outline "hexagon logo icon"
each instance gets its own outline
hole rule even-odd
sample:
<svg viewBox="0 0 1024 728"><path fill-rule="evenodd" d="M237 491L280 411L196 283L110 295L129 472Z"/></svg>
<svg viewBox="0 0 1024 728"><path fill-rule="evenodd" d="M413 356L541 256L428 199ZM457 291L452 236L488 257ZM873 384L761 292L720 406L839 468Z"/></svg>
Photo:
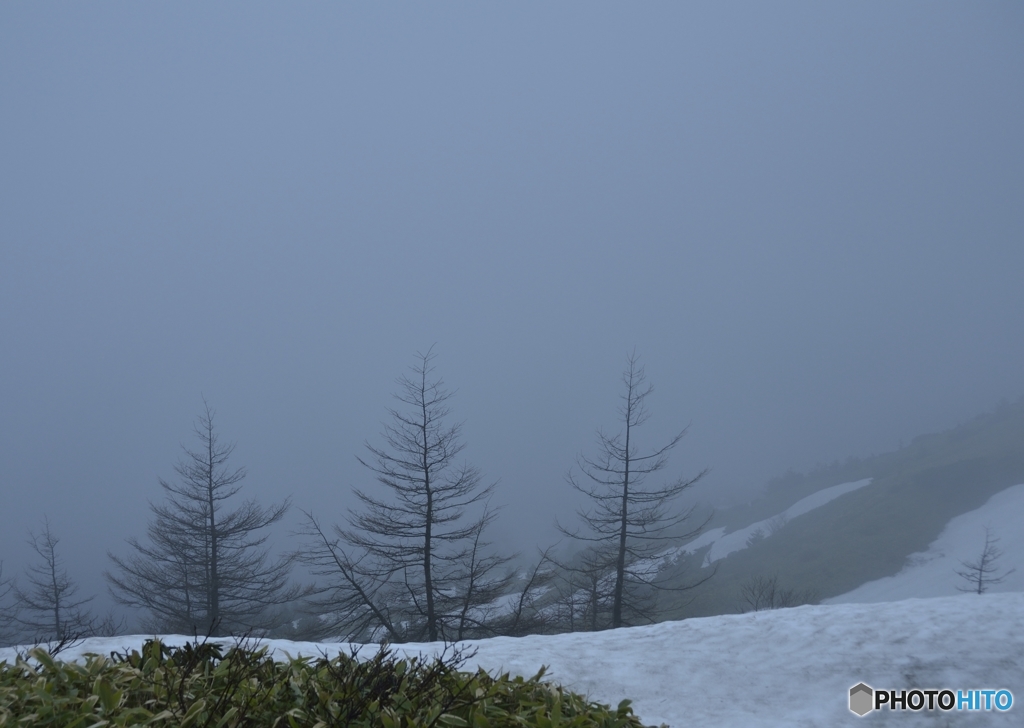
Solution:
<svg viewBox="0 0 1024 728"><path fill-rule="evenodd" d="M873 689L864 683L860 683L850 689L849 698L849 709L857 715L862 717L868 713L873 709Z"/></svg>

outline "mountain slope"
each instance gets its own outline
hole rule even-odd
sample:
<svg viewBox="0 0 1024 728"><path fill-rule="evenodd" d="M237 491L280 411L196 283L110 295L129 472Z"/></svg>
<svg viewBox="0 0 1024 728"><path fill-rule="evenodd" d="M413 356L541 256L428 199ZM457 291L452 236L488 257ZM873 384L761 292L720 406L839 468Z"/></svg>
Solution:
<svg viewBox="0 0 1024 728"><path fill-rule="evenodd" d="M759 500L717 514L709 529L721 528L726 538L785 511L800 500L839 484L871 478L871 482L791 519L776 532L717 561L718 574L696 592L665 595L661 603L667 618L733 613L744 609L742 589L753 577L777 575L780 586L815 593L820 598L838 597L868 582L899 574L913 553L927 552L952 519L982 507L992 496L1024 481L1024 401L1001 408L946 432L919 437L906 448L864 460L853 460L805 475L789 474L769 485ZM675 583L684 584L688 578L680 566ZM969 559L977 555L970 553L958 558ZM691 562L689 578L695 576Z"/></svg>
<svg viewBox="0 0 1024 728"><path fill-rule="evenodd" d="M1004 575L1002 582L989 585L989 592L1024 591L1024 513L1024 484L1020 484L995 494L980 508L958 516L950 521L936 540L924 551L909 555L905 565L896 575L868 582L851 591L828 600L828 603L863 603L889 601L918 597L950 596L972 586L956 572L965 570L964 562L975 562L983 549L986 527L999 542L995 544L1003 554L994 561L994 576Z"/></svg>

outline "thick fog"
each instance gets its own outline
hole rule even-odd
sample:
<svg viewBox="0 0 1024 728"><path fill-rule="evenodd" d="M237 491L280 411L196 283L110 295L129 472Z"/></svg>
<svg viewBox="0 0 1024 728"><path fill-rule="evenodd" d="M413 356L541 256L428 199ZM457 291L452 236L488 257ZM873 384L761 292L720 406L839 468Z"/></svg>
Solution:
<svg viewBox="0 0 1024 728"><path fill-rule="evenodd" d="M464 458L497 483L495 540L524 551L555 541L554 518L571 521L576 502L564 478L578 452L592 452L596 428L615 433L621 371L635 349L655 390L640 444L658 446L689 425L666 475L712 470L692 496L718 505L743 500L784 470L890 450L924 432L950 427L1024 392L1024 7L1007 3L706 4L656 3L375 4L25 3L0 4L0 560L13 576L27 564L26 536L48 516L70 570L88 592L103 593L108 550L124 554L126 536L143 536L161 478L170 479L206 398L223 440L238 443L232 462L249 470L243 491L268 503L291 496L295 509L273 535L283 549L304 508L330 521L343 519L354 486L372 488L374 479L355 459L379 438L400 376L433 345L438 376L453 390L451 422L463 422Z"/></svg>

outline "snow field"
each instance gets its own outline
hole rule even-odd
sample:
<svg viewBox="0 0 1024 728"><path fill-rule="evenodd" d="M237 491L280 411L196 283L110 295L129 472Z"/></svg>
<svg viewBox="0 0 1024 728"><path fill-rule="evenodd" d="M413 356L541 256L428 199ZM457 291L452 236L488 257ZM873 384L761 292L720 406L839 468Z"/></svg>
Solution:
<svg viewBox="0 0 1024 728"><path fill-rule="evenodd" d="M601 632L482 640L465 643L477 652L466 666L530 676L546 664L549 678L601 702L615 704L628 697L643 722L654 725L720 727L941 726L1020 726L1024 719L1024 593L1001 593L912 600L873 604L837 604L695 619ZM1008 713L874 712L861 719L848 710L848 688L862 681L878 689L1010 689L1016 702ZM75 659L88 652L103 654L140 646L145 636L89 639L65 653L65 659ZM275 656L335 654L349 645L267 640ZM398 648L406 654L435 654L444 647L438 644L408 644ZM13 660L15 649L2 649L0 659ZM188 638L177 636L166 641L180 644Z"/></svg>

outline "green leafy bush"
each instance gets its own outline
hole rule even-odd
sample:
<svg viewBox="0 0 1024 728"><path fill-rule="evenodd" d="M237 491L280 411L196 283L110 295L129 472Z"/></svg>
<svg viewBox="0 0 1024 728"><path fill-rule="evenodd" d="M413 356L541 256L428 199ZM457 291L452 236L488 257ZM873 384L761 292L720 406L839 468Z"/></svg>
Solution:
<svg viewBox="0 0 1024 728"><path fill-rule="evenodd" d="M144 726L214 728L270 726L324 728L335 726L403 728L569 727L642 728L626 700L614 710L542 681L543 670L531 679L459 671L462 655L454 653L432 660L400 659L388 649L381 649L372 659L360 660L354 655L274 661L264 649L242 644L227 648L215 643L198 641L175 649L152 639L138 652L86 657L84 663L59 661L39 647L11 664L0 662L0 727L59 726L70 728L99 728L103 726Z"/></svg>

